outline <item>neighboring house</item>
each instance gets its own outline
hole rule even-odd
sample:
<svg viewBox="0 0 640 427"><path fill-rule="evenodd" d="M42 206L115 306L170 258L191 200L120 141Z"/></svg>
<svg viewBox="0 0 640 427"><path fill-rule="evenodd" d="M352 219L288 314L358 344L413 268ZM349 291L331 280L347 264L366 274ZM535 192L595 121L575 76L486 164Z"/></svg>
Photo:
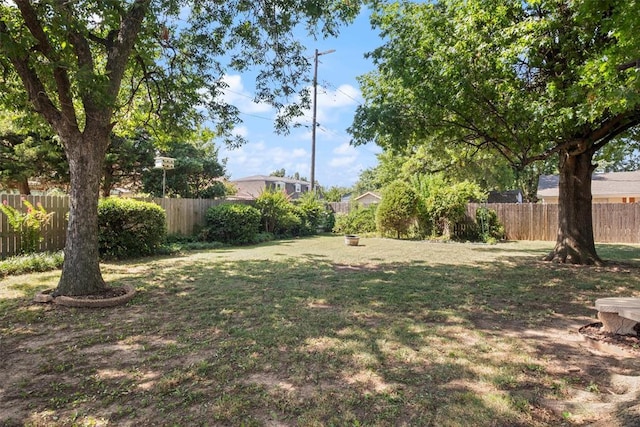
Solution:
<svg viewBox="0 0 640 427"><path fill-rule="evenodd" d="M256 175L229 181L237 188L237 193L228 199L254 200L267 189L284 191L293 199L297 199L304 193L310 191L311 187L310 182L288 178L272 176Z"/></svg>
<svg viewBox="0 0 640 427"><path fill-rule="evenodd" d="M348 193L343 195L341 198L340 202L350 202L350 201L353 196L354 195L350 192Z"/></svg>
<svg viewBox="0 0 640 427"><path fill-rule="evenodd" d="M640 202L640 171L635 171L631 172L595 173L592 177L592 203L633 203ZM540 200L544 203L554 204L558 203L559 192L558 188L559 176L555 175L541 175L539 181L537 195Z"/></svg>
<svg viewBox="0 0 640 427"><path fill-rule="evenodd" d="M366 207L372 204L379 203L381 199L380 195L376 193L369 191L353 199L355 202L360 204Z"/></svg>
<svg viewBox="0 0 640 427"><path fill-rule="evenodd" d="M521 190L509 190L507 191L490 191L487 199L487 203L523 203L523 194Z"/></svg>

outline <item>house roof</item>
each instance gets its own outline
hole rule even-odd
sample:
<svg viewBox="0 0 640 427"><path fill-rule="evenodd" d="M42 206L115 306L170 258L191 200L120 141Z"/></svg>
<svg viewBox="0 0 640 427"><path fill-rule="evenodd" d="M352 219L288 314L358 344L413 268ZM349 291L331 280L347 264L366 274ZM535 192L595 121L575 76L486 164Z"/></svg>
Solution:
<svg viewBox="0 0 640 427"><path fill-rule="evenodd" d="M523 194L521 190L509 190L505 191L490 191L488 196L487 203L522 203Z"/></svg>
<svg viewBox="0 0 640 427"><path fill-rule="evenodd" d="M309 185L310 182L302 180L297 180L292 178L272 176L262 175L255 175L232 180L230 182L253 182L257 181L264 182L281 182L293 184L298 184Z"/></svg>
<svg viewBox="0 0 640 427"><path fill-rule="evenodd" d="M379 194L369 191L366 192L359 196L354 199L355 200L357 201L364 198L368 196L371 196L376 199L381 200L381 196Z"/></svg>
<svg viewBox="0 0 640 427"><path fill-rule="evenodd" d="M617 197L640 196L640 171L633 171L631 172L623 172L597 173L592 175L592 195L595 197ZM539 198L550 197L559 197L559 192L558 188L559 180L559 175L542 175L539 179L537 194Z"/></svg>

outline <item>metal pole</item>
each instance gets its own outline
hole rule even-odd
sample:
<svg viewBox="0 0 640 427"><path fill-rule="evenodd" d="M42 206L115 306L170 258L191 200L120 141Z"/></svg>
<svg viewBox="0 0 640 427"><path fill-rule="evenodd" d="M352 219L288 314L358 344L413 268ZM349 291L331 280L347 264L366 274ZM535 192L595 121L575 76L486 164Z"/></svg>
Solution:
<svg viewBox="0 0 640 427"><path fill-rule="evenodd" d="M313 105L312 128L312 144L311 151L312 149L311 160L311 191L314 192L315 190L315 162L316 140L316 131L317 123L316 125L317 111L317 81L318 59L319 54L317 49L315 49L314 62L313 92Z"/></svg>
<svg viewBox="0 0 640 427"><path fill-rule="evenodd" d="M166 179L166 169L163 168L163 174L162 191L162 197L165 198Z"/></svg>
<svg viewBox="0 0 640 427"><path fill-rule="evenodd" d="M316 143L317 111L317 83L318 61L318 56L336 52L333 49L318 53L318 49L315 49L314 60L313 92L313 106L312 129L312 144L311 151L312 149L311 162L311 192L315 191L315 161Z"/></svg>

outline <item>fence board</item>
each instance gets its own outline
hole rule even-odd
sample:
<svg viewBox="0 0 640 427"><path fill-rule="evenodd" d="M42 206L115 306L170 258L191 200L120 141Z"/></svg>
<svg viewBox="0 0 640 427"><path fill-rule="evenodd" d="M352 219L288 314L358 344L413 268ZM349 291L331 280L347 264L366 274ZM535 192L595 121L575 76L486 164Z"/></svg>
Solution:
<svg viewBox="0 0 640 427"><path fill-rule="evenodd" d="M39 246L39 250L44 251L55 251L63 249L65 244L66 230L67 220L66 216L69 209L69 201L68 197L47 196L31 196L9 195L1 195L0 199L3 203L5 200L8 205L24 213L25 209L22 199L25 199L35 206L41 203L48 212L54 212L49 224L43 230L43 240ZM4 258L15 255L20 252L20 244L19 233L14 232L8 223L6 215L2 214L0 217L0 258Z"/></svg>
<svg viewBox="0 0 640 427"><path fill-rule="evenodd" d="M210 207L219 205L225 203L248 204L253 204L253 201L240 200L234 201L215 199L186 199L164 198L154 198L152 201L162 207L165 211L167 215L167 233L188 236L193 234L206 224L206 212Z"/></svg>
<svg viewBox="0 0 640 427"><path fill-rule="evenodd" d="M467 208L467 214L473 218L478 207L483 206L496 211L499 221L504 224L507 239L514 240L540 240L553 241L557 238L558 222L558 204L469 204ZM600 243L640 243L640 204L592 204L594 240Z"/></svg>
<svg viewBox="0 0 640 427"><path fill-rule="evenodd" d="M552 204L468 204L467 214L474 219L478 207L482 206L495 210L500 221L505 227L507 240L538 240L555 241L558 227L558 205ZM593 224L595 241L602 243L640 243L640 204L593 204ZM236 201L201 199L176 199L159 198L150 200L162 207L167 212L167 229L169 234L192 235L205 225L207 208L224 203L254 203L250 201ZM65 243L69 198L56 196L27 196L27 200L36 205L39 201L48 212L54 212L52 221L45 231L45 239L40 246L41 250L53 251L63 249ZM9 228L5 214L0 214L0 259L19 253L19 237ZM20 195L1 195L0 201L5 200L11 206L23 211L23 207ZM350 203L330 203L335 213L347 213Z"/></svg>
<svg viewBox="0 0 640 427"><path fill-rule="evenodd" d="M353 205L349 202L331 202L330 201L329 206L334 213L349 213L351 205Z"/></svg>

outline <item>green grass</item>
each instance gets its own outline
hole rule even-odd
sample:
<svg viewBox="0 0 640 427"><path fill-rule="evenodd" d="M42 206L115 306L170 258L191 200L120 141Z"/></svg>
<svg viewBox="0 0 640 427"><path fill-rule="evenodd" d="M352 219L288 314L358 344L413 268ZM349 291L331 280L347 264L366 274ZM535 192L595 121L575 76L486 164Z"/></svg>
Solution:
<svg viewBox="0 0 640 427"><path fill-rule="evenodd" d="M63 262L64 256L62 251L51 253L47 252L30 254L26 255L11 257L0 261L0 278L10 275L25 274L25 273L49 271L60 268Z"/></svg>
<svg viewBox="0 0 640 427"><path fill-rule="evenodd" d="M640 296L640 250L635 246L599 246L600 253L626 263L601 269L546 264L538 260L553 247L549 242L525 242L490 245L416 242L363 238L357 247L345 246L343 237L323 236L266 243L251 247L217 249L103 265L104 276L111 285L134 284L139 294L125 306L107 309L77 309L29 303L35 291L56 286L59 271L6 277L0 285L0 344L5 358L0 367L0 425L219 425L388 426L401 425L468 426L525 425L559 425L578 419L549 411L542 401L567 399L571 389L579 389L601 399L609 380L599 369L563 370L568 358L588 360L583 350L552 338L527 339L524 332L553 330L559 320L584 322L594 316L593 300L606 296Z"/></svg>

